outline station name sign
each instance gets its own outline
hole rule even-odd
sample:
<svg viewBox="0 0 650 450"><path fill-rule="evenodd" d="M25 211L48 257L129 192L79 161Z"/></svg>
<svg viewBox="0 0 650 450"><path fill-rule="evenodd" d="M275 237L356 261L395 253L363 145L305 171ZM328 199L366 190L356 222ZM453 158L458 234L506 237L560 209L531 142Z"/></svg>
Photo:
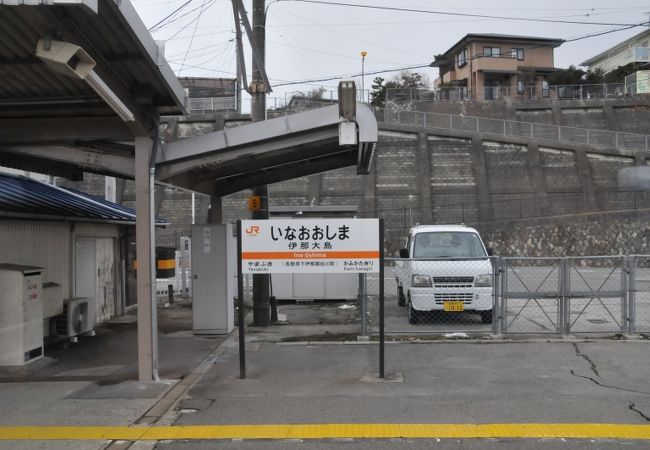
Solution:
<svg viewBox="0 0 650 450"><path fill-rule="evenodd" d="M379 219L287 219L285 220L246 220L241 222L242 266L242 273L378 273L380 268L379 231Z"/></svg>

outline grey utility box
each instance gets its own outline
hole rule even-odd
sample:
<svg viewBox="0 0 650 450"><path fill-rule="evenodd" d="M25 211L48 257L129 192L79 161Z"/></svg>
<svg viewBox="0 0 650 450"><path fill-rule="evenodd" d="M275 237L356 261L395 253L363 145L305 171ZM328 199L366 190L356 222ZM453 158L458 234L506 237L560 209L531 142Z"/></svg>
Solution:
<svg viewBox="0 0 650 450"><path fill-rule="evenodd" d="M43 323L42 268L15 264L0 264L0 366L21 366L43 357Z"/></svg>
<svg viewBox="0 0 650 450"><path fill-rule="evenodd" d="M223 225L196 225L192 227L191 263L192 271L193 324L194 334L227 334L234 329L234 300L237 290L236 268L237 262L237 241L231 224Z"/></svg>

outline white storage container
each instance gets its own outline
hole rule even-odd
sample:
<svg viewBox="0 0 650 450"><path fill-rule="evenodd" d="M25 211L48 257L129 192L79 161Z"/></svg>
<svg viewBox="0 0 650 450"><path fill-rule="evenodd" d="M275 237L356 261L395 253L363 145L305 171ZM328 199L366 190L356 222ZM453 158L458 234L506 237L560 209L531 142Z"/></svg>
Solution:
<svg viewBox="0 0 650 450"><path fill-rule="evenodd" d="M43 357L43 329L42 268L30 266L11 264L0 264L0 366L21 366Z"/></svg>

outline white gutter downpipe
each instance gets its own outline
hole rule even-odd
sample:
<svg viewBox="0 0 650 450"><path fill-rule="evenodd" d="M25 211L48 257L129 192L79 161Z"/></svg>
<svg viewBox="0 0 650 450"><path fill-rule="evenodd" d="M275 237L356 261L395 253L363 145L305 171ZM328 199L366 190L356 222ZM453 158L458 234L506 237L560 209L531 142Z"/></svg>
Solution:
<svg viewBox="0 0 650 450"><path fill-rule="evenodd" d="M152 271L151 278L151 320L152 352L152 377L155 382L159 382L159 359L158 336L157 313L157 294L156 271L157 267L156 262L156 246L155 223L156 219L155 202L155 163L158 150L160 146L159 137L159 124L157 122L155 126L153 146L149 166L149 201L150 219L151 253L150 255Z"/></svg>

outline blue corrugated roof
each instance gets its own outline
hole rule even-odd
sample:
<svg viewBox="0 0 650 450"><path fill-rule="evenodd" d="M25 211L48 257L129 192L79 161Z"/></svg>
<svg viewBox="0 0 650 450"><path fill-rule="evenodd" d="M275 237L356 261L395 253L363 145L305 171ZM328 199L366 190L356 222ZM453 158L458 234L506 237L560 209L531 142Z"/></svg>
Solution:
<svg viewBox="0 0 650 450"><path fill-rule="evenodd" d="M135 223L135 210L91 195L74 190L56 186L21 176L0 173L0 216L29 217L53 216L73 221L112 222ZM156 224L166 224L164 220L157 218Z"/></svg>

